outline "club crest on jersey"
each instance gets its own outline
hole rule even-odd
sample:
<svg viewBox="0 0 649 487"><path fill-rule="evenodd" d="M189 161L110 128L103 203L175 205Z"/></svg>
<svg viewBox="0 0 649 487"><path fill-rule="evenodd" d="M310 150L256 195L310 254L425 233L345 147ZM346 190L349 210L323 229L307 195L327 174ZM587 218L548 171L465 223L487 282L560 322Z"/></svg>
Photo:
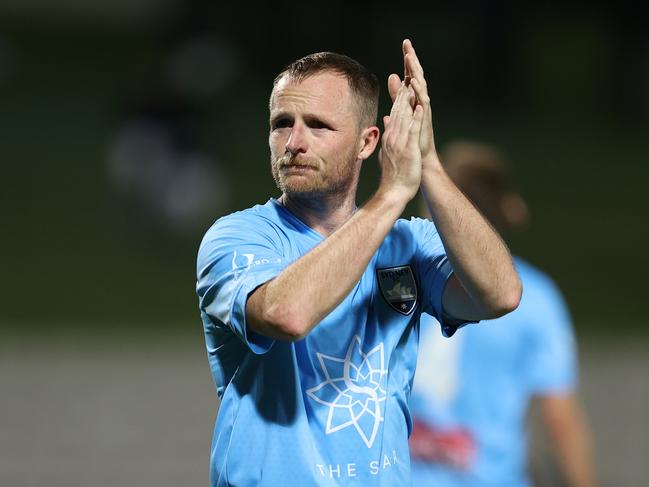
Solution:
<svg viewBox="0 0 649 487"><path fill-rule="evenodd" d="M410 314L415 307L417 300L417 287L412 270L410 265L393 267L381 269L377 269L377 275L382 296L391 307L398 312L404 315Z"/></svg>

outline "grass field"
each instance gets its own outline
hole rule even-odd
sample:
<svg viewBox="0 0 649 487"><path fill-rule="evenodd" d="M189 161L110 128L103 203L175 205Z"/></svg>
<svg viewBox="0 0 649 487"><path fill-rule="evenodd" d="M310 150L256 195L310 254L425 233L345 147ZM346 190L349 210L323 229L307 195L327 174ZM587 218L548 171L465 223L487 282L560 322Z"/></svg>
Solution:
<svg viewBox="0 0 649 487"><path fill-rule="evenodd" d="M203 348L199 326L195 335L125 338L118 335L86 337L71 335L45 339L13 337L0 340L0 485L13 487L136 486L207 486L209 445L217 404ZM595 433L598 469L602 487L634 487L642 485L649 476L649 363L647 341L617 339L585 342L581 345L582 393ZM540 470L541 485L558 486L551 462L545 457L548 448L537 436L533 457Z"/></svg>

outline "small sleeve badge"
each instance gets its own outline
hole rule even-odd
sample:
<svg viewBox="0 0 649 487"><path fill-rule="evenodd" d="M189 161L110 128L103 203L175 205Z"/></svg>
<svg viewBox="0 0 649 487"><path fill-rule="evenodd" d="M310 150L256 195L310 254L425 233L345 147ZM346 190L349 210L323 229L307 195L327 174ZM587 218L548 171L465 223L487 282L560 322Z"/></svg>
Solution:
<svg viewBox="0 0 649 487"><path fill-rule="evenodd" d="M408 315L412 312L416 305L417 299L417 285L410 265L405 265L389 268L377 269L378 280L381 293L386 302L395 310L404 315Z"/></svg>

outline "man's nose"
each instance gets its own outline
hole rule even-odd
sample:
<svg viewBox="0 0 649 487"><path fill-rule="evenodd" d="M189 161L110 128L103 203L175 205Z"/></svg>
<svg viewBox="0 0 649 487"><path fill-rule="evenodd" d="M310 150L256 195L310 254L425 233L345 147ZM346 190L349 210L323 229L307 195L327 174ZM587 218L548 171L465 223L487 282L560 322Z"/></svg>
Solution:
<svg viewBox="0 0 649 487"><path fill-rule="evenodd" d="M292 154L304 153L307 149L306 137L305 128L300 124L294 123L289 136L288 140L286 144L286 150Z"/></svg>

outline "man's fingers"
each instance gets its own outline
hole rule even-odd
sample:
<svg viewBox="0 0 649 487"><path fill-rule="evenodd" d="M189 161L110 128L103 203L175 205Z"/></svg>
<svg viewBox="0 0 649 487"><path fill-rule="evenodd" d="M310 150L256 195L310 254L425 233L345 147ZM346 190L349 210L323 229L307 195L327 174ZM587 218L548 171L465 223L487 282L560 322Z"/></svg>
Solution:
<svg viewBox="0 0 649 487"><path fill-rule="evenodd" d="M419 142L419 138L421 129L423 124L424 114L424 109L420 104L415 107L414 113L409 129L409 144L415 144L418 148Z"/></svg>
<svg viewBox="0 0 649 487"><path fill-rule="evenodd" d="M403 95L403 90L400 86L396 91L393 100L393 104L391 108L389 116L383 116L384 126L385 130L383 136L386 137L393 131L395 126L398 125L399 119L400 119L399 106L400 101Z"/></svg>
<svg viewBox="0 0 649 487"><path fill-rule="evenodd" d="M398 75L393 73L388 78L388 91L390 95L392 102L396 100L397 93L401 85L401 80Z"/></svg>
<svg viewBox="0 0 649 487"><path fill-rule="evenodd" d="M406 61L409 65L409 69L412 74L412 78L416 78L423 82L425 82L423 67L421 65L417 57L414 53L415 52L407 54Z"/></svg>
<svg viewBox="0 0 649 487"><path fill-rule="evenodd" d="M398 90L397 88L395 99L394 97L393 104L391 110L390 115L393 119L397 113L399 109L399 104L404 93L405 89L403 84L400 84Z"/></svg>
<svg viewBox="0 0 649 487"><path fill-rule="evenodd" d="M417 95L412 86L408 86L408 102L411 108L414 110L417 104Z"/></svg>
<svg viewBox="0 0 649 487"><path fill-rule="evenodd" d="M408 86L412 77L412 73L409 64L407 60L407 55L411 46L410 42L407 38L402 44L402 49L404 60L404 81Z"/></svg>
<svg viewBox="0 0 649 487"><path fill-rule="evenodd" d="M425 82L424 75L424 71L419 60L411 41L409 39L405 39L403 44L404 62L407 66L408 71L412 78L418 77L421 81Z"/></svg>
<svg viewBox="0 0 649 487"><path fill-rule="evenodd" d="M430 103L430 99L425 86L422 85L417 78L413 78L411 85L417 98L420 104L427 108Z"/></svg>
<svg viewBox="0 0 649 487"><path fill-rule="evenodd" d="M404 56L413 49L412 43L410 39L406 38L403 42L402 45L402 49Z"/></svg>
<svg viewBox="0 0 649 487"><path fill-rule="evenodd" d="M390 113L391 120L397 119L402 111L403 98L408 96L408 88L402 83L401 83L396 93Z"/></svg>
<svg viewBox="0 0 649 487"><path fill-rule="evenodd" d="M427 157L431 152L435 150L432 123L431 109L426 80L424 76L424 72L416 53L412 43L409 39L405 39L402 46L404 57L404 61L407 71L411 76L409 84L416 95L416 104L411 127L410 125L409 137L411 137L412 132L416 127L419 141L419 147L422 157ZM409 144L413 140L409 138Z"/></svg>
<svg viewBox="0 0 649 487"><path fill-rule="evenodd" d="M413 109L410 104L410 99L416 99L416 95L412 87L408 87L402 82L398 90L389 116L383 117L384 127L383 139L384 143L393 144L407 144L409 137L409 128L413 118Z"/></svg>
<svg viewBox="0 0 649 487"><path fill-rule="evenodd" d="M391 115L391 123L396 133L400 133L402 134L407 133L407 128L412 118L412 108L409 101L411 96L415 96L413 89L402 83L392 108Z"/></svg>

